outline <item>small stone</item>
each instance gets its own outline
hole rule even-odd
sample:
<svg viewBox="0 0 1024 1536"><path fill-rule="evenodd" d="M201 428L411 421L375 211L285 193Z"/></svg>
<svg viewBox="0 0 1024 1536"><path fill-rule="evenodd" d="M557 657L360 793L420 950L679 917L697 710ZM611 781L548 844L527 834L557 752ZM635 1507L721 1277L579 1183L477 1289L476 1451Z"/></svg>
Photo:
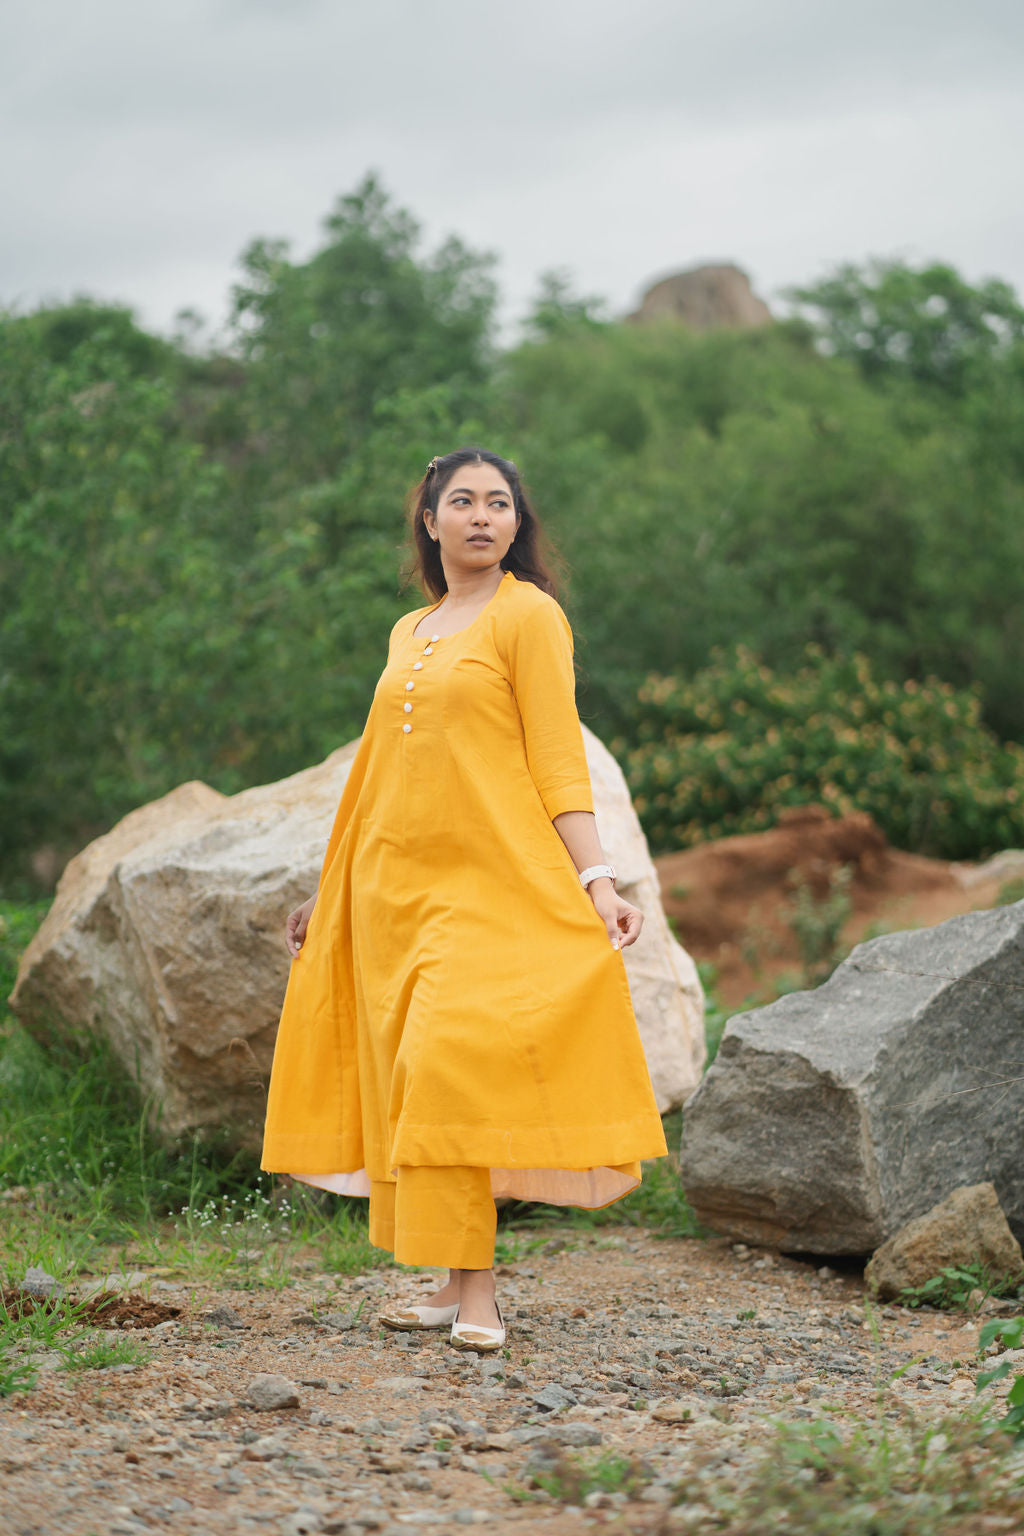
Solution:
<svg viewBox="0 0 1024 1536"><path fill-rule="evenodd" d="M573 1448L594 1446L602 1444L602 1435L595 1425L583 1423L572 1423L553 1427L550 1432L559 1444Z"/></svg>
<svg viewBox="0 0 1024 1536"><path fill-rule="evenodd" d="M245 1329L251 1326L244 1322L235 1309L229 1305L222 1304L201 1315L204 1321L209 1322L217 1326L226 1327L233 1329Z"/></svg>
<svg viewBox="0 0 1024 1536"><path fill-rule="evenodd" d="M555 1383L550 1383L533 1394L532 1400L543 1412L559 1412L575 1404L578 1400L573 1392L567 1391Z"/></svg>
<svg viewBox="0 0 1024 1536"><path fill-rule="evenodd" d="M54 1276L40 1266L29 1266L18 1289L25 1293L42 1298L58 1297L63 1294L63 1287Z"/></svg>
<svg viewBox="0 0 1024 1536"><path fill-rule="evenodd" d="M273 1436L264 1436L245 1446L242 1452L243 1459L259 1462L266 1462L282 1456L286 1453L286 1447L280 1440Z"/></svg>
<svg viewBox="0 0 1024 1536"><path fill-rule="evenodd" d="M264 1411L300 1406L300 1399L297 1387L280 1374L272 1373L260 1373L251 1380L248 1390L249 1398L255 1408Z"/></svg>
<svg viewBox="0 0 1024 1536"><path fill-rule="evenodd" d="M652 1411L652 1417L658 1422L670 1424L676 1424L686 1422L693 1418L693 1406L682 1401L670 1401L659 1403Z"/></svg>
<svg viewBox="0 0 1024 1536"><path fill-rule="evenodd" d="M283 1536L312 1536L323 1529L323 1517L316 1511L302 1508L290 1514L285 1517L280 1528Z"/></svg>

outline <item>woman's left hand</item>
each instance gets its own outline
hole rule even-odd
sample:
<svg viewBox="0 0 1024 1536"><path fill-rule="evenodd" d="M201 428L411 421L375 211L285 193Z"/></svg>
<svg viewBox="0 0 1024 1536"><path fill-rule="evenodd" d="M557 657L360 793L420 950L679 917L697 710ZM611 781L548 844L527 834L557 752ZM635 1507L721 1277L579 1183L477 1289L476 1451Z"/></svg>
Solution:
<svg viewBox="0 0 1024 1536"><path fill-rule="evenodd" d="M644 919L641 912L618 895L610 880L602 878L594 881L588 889L595 909L604 922L613 948L624 948L634 943L640 934Z"/></svg>

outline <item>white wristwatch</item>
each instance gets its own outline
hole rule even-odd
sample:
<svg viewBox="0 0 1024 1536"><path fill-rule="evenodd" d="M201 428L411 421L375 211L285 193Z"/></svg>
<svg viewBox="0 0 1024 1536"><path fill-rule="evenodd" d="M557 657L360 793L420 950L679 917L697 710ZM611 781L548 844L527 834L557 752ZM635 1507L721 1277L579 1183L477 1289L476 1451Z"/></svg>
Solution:
<svg viewBox="0 0 1024 1536"><path fill-rule="evenodd" d="M598 878L605 877L615 880L615 871L611 865L594 865L586 868L579 872L579 879L584 888L587 888L592 881Z"/></svg>

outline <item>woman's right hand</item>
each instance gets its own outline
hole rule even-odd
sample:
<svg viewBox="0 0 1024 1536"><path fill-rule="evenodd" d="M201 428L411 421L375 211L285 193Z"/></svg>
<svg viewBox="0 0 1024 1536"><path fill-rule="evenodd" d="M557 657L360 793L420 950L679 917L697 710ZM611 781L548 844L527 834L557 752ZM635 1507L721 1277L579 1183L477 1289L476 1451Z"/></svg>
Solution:
<svg viewBox="0 0 1024 1536"><path fill-rule="evenodd" d="M305 938L308 922L316 903L317 896L316 894L290 913L286 922L286 945L293 959L298 956Z"/></svg>

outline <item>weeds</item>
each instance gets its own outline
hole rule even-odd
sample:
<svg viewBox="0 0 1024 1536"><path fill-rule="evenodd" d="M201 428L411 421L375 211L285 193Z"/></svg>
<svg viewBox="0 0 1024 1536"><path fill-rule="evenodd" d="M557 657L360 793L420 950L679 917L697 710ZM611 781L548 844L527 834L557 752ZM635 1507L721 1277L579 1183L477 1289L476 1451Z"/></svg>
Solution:
<svg viewBox="0 0 1024 1536"><path fill-rule="evenodd" d="M852 911L850 891L853 874L853 865L843 864L830 872L827 894L822 897L816 896L808 881L798 873L793 880L794 897L790 910L789 925L799 948L802 971L802 985L806 988L817 986L829 977L847 952L842 940L842 930Z"/></svg>
<svg viewBox="0 0 1024 1536"><path fill-rule="evenodd" d="M65 1346L62 1350L64 1357L64 1369L70 1371L100 1369L119 1364L145 1364L152 1358L152 1351L131 1338L110 1339L103 1333L94 1333L91 1337L82 1342Z"/></svg>
<svg viewBox="0 0 1024 1536"><path fill-rule="evenodd" d="M1006 1320L994 1320L983 1327L979 1337L978 1352L983 1356L991 1344L1001 1344L1004 1350L1020 1350L1024 1345L1024 1315ZM1005 1399L1009 1409L1000 1421L1000 1428L1018 1443L1024 1440L1024 1374L1017 1373ZM979 1375L976 1386L978 1392L1008 1376L1012 1368L1011 1363L1005 1359L992 1369Z"/></svg>
<svg viewBox="0 0 1024 1536"><path fill-rule="evenodd" d="M1007 1454L1013 1442L978 1411L923 1425L913 1420L894 1425L882 1418L843 1429L823 1421L804 1426L780 1425L770 1441L744 1466L723 1477L719 1454L709 1449L695 1456L693 1466L674 1491L675 1506L665 1528L694 1536L726 1530L733 1536L763 1536L770 1531L784 1531L787 1536L966 1536L979 1531L1017 1533L1024 1511L1022 1471ZM986 1524L964 1523L984 1513Z"/></svg>
<svg viewBox="0 0 1024 1536"><path fill-rule="evenodd" d="M559 1451L548 1469L535 1469L530 1475L532 1483L556 1501L569 1506L581 1506L586 1498L593 1493L620 1493L629 1498L635 1497L650 1479L650 1469L642 1460L613 1451L604 1451L590 1455L577 1455Z"/></svg>
<svg viewBox="0 0 1024 1536"><path fill-rule="evenodd" d="M149 1351L132 1340L111 1337L103 1331L91 1326L90 1300L74 1302L58 1297L46 1299L19 1293L14 1300L9 1291L0 1297L0 1396L32 1389L38 1377L34 1357L43 1352L59 1354L64 1370L92 1369L125 1362L140 1363L149 1358Z"/></svg>
<svg viewBox="0 0 1024 1536"><path fill-rule="evenodd" d="M912 1308L926 1306L941 1310L977 1312L988 1297L1016 1293L1019 1282L1006 1280L993 1274L980 1262L965 1266L948 1266L918 1287L909 1287L900 1292L896 1299L899 1304Z"/></svg>

